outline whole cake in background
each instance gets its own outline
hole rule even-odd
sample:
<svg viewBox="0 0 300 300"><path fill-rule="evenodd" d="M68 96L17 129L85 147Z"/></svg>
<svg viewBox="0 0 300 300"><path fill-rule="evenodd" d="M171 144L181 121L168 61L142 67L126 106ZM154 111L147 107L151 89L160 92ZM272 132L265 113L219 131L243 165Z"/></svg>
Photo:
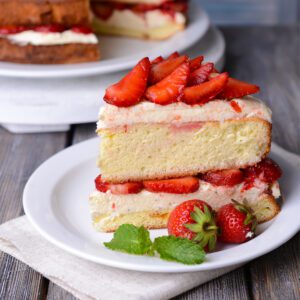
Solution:
<svg viewBox="0 0 300 300"><path fill-rule="evenodd" d="M227 72L221 73L216 70L213 63L203 62L202 55L193 59L175 52L168 58L158 57L150 62L148 58L143 59L123 78L117 83L107 88L104 99L107 103L100 111L97 132L102 137L98 162L102 174L95 179L95 190L90 196L89 202L94 226L97 230L108 232L116 230L120 225L127 223L148 228L165 228L170 212L178 205L187 200L200 199L206 202L216 211L225 204L230 203L232 199L248 205L254 212L259 223L272 219L281 210L276 200L280 195L278 180L281 175L281 170L275 162L266 157L270 151L271 139L271 111L264 103L250 95L258 92L260 87L230 77Z"/></svg>
<svg viewBox="0 0 300 300"><path fill-rule="evenodd" d="M96 31L101 34L108 34L149 39L165 39L184 29L186 25L188 5L188 0L91 0L91 8L94 16L93 25Z"/></svg>
<svg viewBox="0 0 300 300"><path fill-rule="evenodd" d="M20 63L43 64L61 64L87 62L99 60L100 56L97 37L92 31L90 27L90 19L89 0L42 0L38 1L34 0L0 0L0 61L6 61Z"/></svg>

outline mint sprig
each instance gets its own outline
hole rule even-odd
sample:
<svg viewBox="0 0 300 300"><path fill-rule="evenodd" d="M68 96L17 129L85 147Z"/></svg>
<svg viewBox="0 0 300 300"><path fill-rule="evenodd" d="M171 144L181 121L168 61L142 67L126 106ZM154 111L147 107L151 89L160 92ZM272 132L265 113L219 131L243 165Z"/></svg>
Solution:
<svg viewBox="0 0 300 300"><path fill-rule="evenodd" d="M199 264L203 262L205 257L205 252L201 246L201 245L194 242L186 238L181 238L173 236L163 236L155 239L154 242L154 249L160 254L160 258L166 260L170 261L174 261L190 265Z"/></svg>
<svg viewBox="0 0 300 300"><path fill-rule="evenodd" d="M149 231L143 227L137 227L133 225L129 224L123 224L116 230L114 234L113 239L109 242L104 243L105 246L110 249L128 253L130 254L143 255L148 253L151 251L152 243L150 236Z"/></svg>
<svg viewBox="0 0 300 300"><path fill-rule="evenodd" d="M186 238L182 238L173 236L162 236L155 239L154 242L151 241L149 231L143 227L139 227L129 224L123 224L115 231L112 241L103 244L109 249L137 255L152 255L156 252L159 254L161 259L177 262L190 265L199 264L203 262L205 258L205 252L200 244Z"/></svg>

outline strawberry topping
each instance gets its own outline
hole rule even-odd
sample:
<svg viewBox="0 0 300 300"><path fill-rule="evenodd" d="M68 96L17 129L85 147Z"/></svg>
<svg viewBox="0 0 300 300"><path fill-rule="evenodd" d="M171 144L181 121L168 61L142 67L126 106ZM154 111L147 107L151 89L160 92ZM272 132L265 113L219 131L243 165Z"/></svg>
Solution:
<svg viewBox="0 0 300 300"><path fill-rule="evenodd" d="M161 180L152 180L144 181L143 184L146 190L156 193L165 193L182 194L186 194L196 192L199 188L199 180L195 177L184 177L182 178L169 179Z"/></svg>
<svg viewBox="0 0 300 300"><path fill-rule="evenodd" d="M188 63L184 63L172 72L172 73L156 84L148 88L145 95L147 99L157 104L166 105L175 102L179 100L186 85L187 79L189 74L189 70Z"/></svg>
<svg viewBox="0 0 300 300"><path fill-rule="evenodd" d="M92 32L91 28L85 26L77 25L79 26L74 26L70 29L74 32L82 34L91 34Z"/></svg>
<svg viewBox="0 0 300 300"><path fill-rule="evenodd" d="M232 100L231 102L230 100L230 104L233 109L238 113L241 113L242 111L241 107L239 105L236 101Z"/></svg>
<svg viewBox="0 0 300 300"><path fill-rule="evenodd" d="M243 182L243 172L238 169L228 169L226 170L214 171L206 173L201 175L201 179L206 181L217 186L233 186L242 182Z"/></svg>
<svg viewBox="0 0 300 300"><path fill-rule="evenodd" d="M191 60L190 61L190 71L191 73L197 69L200 68L202 62L204 58L204 56L199 56Z"/></svg>
<svg viewBox="0 0 300 300"><path fill-rule="evenodd" d="M191 86L199 85L200 84L208 80L209 74L212 72L214 65L213 63L207 63L201 66L190 74L188 81L188 85Z"/></svg>
<svg viewBox="0 0 300 300"><path fill-rule="evenodd" d="M178 57L181 55L176 51L172 53L167 59L173 59Z"/></svg>
<svg viewBox="0 0 300 300"><path fill-rule="evenodd" d="M185 56L180 56L176 58L170 58L165 60L160 63L153 65L152 65L149 77L149 81L151 85L156 83L160 81L166 77L170 74L183 63L187 61L189 57Z"/></svg>
<svg viewBox="0 0 300 300"><path fill-rule="evenodd" d="M156 57L154 60L151 61L151 65L157 64L163 61L165 59L161 56Z"/></svg>
<svg viewBox="0 0 300 300"><path fill-rule="evenodd" d="M12 34L16 34L22 32L26 30L26 27L17 25L2 25L4 26L0 26L0 34L5 35Z"/></svg>
<svg viewBox="0 0 300 300"><path fill-rule="evenodd" d="M228 79L228 73L223 73L208 81L203 83L195 86L185 88L184 93L184 97L183 95L182 101L188 104L204 104L209 101L214 99L215 98L217 94L219 94L226 84Z"/></svg>
<svg viewBox="0 0 300 300"><path fill-rule="evenodd" d="M107 103L121 107L126 107L134 105L138 103L142 98L145 92L149 75L150 67L150 62L148 58L144 58L135 66L133 70L126 75L123 79L117 83L111 86L107 89L105 94L104 99Z"/></svg>
<svg viewBox="0 0 300 300"><path fill-rule="evenodd" d="M101 175L99 175L95 180L95 185L97 190L104 193L110 190L112 194L120 195L123 194L133 194L138 193L141 191L143 187L142 183L138 182L130 182L119 184L115 184L104 182L101 177Z"/></svg>
<svg viewBox="0 0 300 300"><path fill-rule="evenodd" d="M254 94L258 92L259 92L260 88L258 86L241 81L230 77L225 87L222 91L219 96L222 99L230 99L243 97L250 94Z"/></svg>
<svg viewBox="0 0 300 300"><path fill-rule="evenodd" d="M63 25L57 24L52 24L50 25L41 25L33 27L33 30L37 32L46 33L59 33L65 31L66 29Z"/></svg>

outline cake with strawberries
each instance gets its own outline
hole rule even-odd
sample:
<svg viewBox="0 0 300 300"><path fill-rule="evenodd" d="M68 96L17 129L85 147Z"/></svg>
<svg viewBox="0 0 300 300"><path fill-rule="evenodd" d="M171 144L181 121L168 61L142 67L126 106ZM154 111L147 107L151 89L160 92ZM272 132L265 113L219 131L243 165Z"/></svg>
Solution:
<svg viewBox="0 0 300 300"><path fill-rule="evenodd" d="M165 39L184 29L186 24L187 18L188 0L105 0L91 0L91 7L94 17L93 25L96 31L102 34L118 35L123 36L128 36L137 38L154 39Z"/></svg>
<svg viewBox="0 0 300 300"><path fill-rule="evenodd" d="M204 62L202 55L193 59L175 52L168 58L159 57L151 62L147 57L143 59L121 80L107 89L104 98L107 103L100 111L97 132L102 137L98 162L101 173L95 180L96 190L90 195L90 205L94 226L101 231L115 231L121 224L128 223L149 228L165 228L170 211L179 204L189 199L200 199L206 201L215 211L233 199L247 204L253 209L259 222L263 222L272 219L280 210L276 200L280 195L278 180L281 175L281 171L277 164L265 156L270 152L271 134L271 111L265 104L251 95L259 91L258 86L232 78L227 72L219 73L212 63Z"/></svg>
<svg viewBox="0 0 300 300"><path fill-rule="evenodd" d="M0 61L20 63L41 64L63 64L96 61L100 59L100 53L98 45L98 39L91 29L90 24L90 11L89 0L54 0L44 1L28 0L24 1L20 0L0 0Z"/></svg>

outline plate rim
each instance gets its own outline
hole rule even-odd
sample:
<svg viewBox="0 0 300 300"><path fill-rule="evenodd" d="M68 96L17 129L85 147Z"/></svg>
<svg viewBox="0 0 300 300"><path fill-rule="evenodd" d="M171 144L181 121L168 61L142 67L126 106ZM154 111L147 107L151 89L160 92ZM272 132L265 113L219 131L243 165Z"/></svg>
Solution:
<svg viewBox="0 0 300 300"><path fill-rule="evenodd" d="M74 255L87 260L104 265L121 269L146 272L167 273L178 273L187 272L208 271L231 266L247 262L263 255L277 248L288 241L291 238L300 230L300 218L295 225L286 235L279 240L276 240L273 244L265 246L262 250L245 255L224 262L212 264L204 264L189 266L170 262L168 265L160 266L154 265L152 266L148 264L146 268L142 265L123 262L110 260L110 261L104 258L87 253L83 253L82 251L60 241L49 233L37 223L34 217L31 213L29 202L31 185L36 179L40 172L45 171L42 169L47 169L48 165L62 155L66 155L71 151L76 151L81 152L80 149L93 145L97 142L99 142L99 138L92 138L64 149L49 158L36 169L27 182L23 194L23 206L25 213L33 227L48 241L62 249ZM295 154L284 149L272 142L272 152L286 159L290 162L296 162L300 166L300 157ZM91 153L85 153L82 158L81 162L87 159L91 159ZM244 248L250 242L238 245L236 247ZM259 239L260 235L254 239L249 242ZM280 213L278 216L274 221L280 217ZM222 251L228 251L229 249ZM213 255L213 253L207 255Z"/></svg>
<svg viewBox="0 0 300 300"><path fill-rule="evenodd" d="M120 58L114 58L105 63L104 66L98 65L105 61L90 62L77 64L63 65L64 64L50 65L20 64L9 62L0 62L0 77L23 78L33 78L37 79L48 78L68 78L108 74L126 70L131 68L136 64L137 58L134 54L126 57L120 61L114 62L111 66L111 60L120 60ZM204 36L210 26L210 20L208 14L202 9L197 1L193 0L190 6L191 11L195 12L195 16L190 24L192 26L196 26L197 23L203 23L199 32L196 36L187 41L176 50L180 52L192 46ZM172 52L171 47L167 47L155 52L151 53L151 58L159 55L166 56L170 55ZM185 30L186 31L190 30L188 26ZM200 14L202 18L198 18Z"/></svg>

